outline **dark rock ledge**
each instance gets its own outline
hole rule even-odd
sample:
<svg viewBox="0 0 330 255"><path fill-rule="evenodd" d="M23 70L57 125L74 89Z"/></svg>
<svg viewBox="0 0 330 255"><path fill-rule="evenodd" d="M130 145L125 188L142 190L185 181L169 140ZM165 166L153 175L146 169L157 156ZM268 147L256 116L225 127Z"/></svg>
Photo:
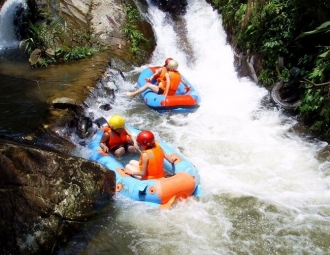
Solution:
<svg viewBox="0 0 330 255"><path fill-rule="evenodd" d="M52 254L72 236L88 219L96 214L98 209L109 203L113 193L115 182L115 174L98 164L84 159L63 154L12 143L0 139L0 244L0 254Z"/></svg>

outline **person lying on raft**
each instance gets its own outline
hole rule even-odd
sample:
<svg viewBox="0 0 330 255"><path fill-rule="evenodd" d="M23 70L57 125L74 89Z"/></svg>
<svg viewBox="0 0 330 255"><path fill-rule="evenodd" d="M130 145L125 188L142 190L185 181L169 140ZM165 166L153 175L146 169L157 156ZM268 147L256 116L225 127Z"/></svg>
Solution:
<svg viewBox="0 0 330 255"><path fill-rule="evenodd" d="M139 133L137 137L137 141L143 150L140 157L139 161L135 160L131 160L125 167L125 173L129 174L136 178L144 180L157 179L165 176L164 165L164 158L166 158L169 162L173 164L176 159L169 156L155 140L153 133L149 131L145 130Z"/></svg>
<svg viewBox="0 0 330 255"><path fill-rule="evenodd" d="M187 92L191 89L190 88L182 78L179 72L177 71L178 67L178 62L172 59L172 60L168 61L168 63L165 67L166 71L165 72L162 66L162 68L157 70L154 75L147 79L148 82L143 86L134 92L125 92L125 95L132 98L148 89L152 90L153 92L159 94L157 95L171 96L175 95L176 91L179 86L181 81L182 81L185 87ZM156 78L159 74L159 78L157 78L158 84L158 86L151 83L151 81L156 75Z"/></svg>
<svg viewBox="0 0 330 255"><path fill-rule="evenodd" d="M109 126L102 128L104 133L100 141L100 146L105 153L109 152L109 151L113 153L117 159L121 159L121 158L125 152L134 153L138 153L139 149L137 142L135 138L131 133L125 126L125 121L123 117L119 115L113 115L109 120Z"/></svg>

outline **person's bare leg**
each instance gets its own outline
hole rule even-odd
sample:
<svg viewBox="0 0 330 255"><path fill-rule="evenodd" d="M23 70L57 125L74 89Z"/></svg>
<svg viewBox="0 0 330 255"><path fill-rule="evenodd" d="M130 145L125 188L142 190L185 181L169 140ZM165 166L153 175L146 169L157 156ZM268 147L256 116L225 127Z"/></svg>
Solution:
<svg viewBox="0 0 330 255"><path fill-rule="evenodd" d="M134 167L132 168L135 173L139 168L139 161L135 160L130 160L128 165L125 166L130 167Z"/></svg>
<svg viewBox="0 0 330 255"><path fill-rule="evenodd" d="M131 160L125 167L125 172L129 174L138 179L142 179L142 177L141 176L132 174L132 173L136 173L138 171L139 167L139 162L135 160Z"/></svg>
<svg viewBox="0 0 330 255"><path fill-rule="evenodd" d="M136 96L137 95L138 95L143 92L147 89L149 88L150 89L155 93L158 93L159 88L157 88L159 87L150 83L146 83L144 86L133 92L125 92L124 94L127 96L132 98Z"/></svg>
<svg viewBox="0 0 330 255"><path fill-rule="evenodd" d="M117 149L114 154L115 154L115 157L119 160L121 160L123 155L124 155L125 151L125 148L123 147L121 147Z"/></svg>
<svg viewBox="0 0 330 255"><path fill-rule="evenodd" d="M130 145L129 147L128 145L128 152L131 153L136 153L137 151L134 146Z"/></svg>

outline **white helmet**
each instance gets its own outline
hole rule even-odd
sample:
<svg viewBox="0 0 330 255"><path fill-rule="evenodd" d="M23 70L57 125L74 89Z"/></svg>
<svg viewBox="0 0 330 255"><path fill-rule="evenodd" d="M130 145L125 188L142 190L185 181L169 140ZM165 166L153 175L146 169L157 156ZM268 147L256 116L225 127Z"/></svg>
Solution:
<svg viewBox="0 0 330 255"><path fill-rule="evenodd" d="M178 62L172 59L172 60L169 61L166 67L169 69L176 70L178 69Z"/></svg>

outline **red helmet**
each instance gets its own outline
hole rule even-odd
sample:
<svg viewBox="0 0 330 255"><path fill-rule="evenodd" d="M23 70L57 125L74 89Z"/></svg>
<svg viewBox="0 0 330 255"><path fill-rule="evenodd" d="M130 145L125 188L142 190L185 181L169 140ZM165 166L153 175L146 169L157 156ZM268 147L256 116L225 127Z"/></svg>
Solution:
<svg viewBox="0 0 330 255"><path fill-rule="evenodd" d="M165 61L165 66L167 66L170 61L174 59L171 58L167 58Z"/></svg>
<svg viewBox="0 0 330 255"><path fill-rule="evenodd" d="M137 138L137 142L142 145L149 146L153 146L155 143L155 139L153 133L149 131L143 130L145 131L141 131L138 135Z"/></svg>

